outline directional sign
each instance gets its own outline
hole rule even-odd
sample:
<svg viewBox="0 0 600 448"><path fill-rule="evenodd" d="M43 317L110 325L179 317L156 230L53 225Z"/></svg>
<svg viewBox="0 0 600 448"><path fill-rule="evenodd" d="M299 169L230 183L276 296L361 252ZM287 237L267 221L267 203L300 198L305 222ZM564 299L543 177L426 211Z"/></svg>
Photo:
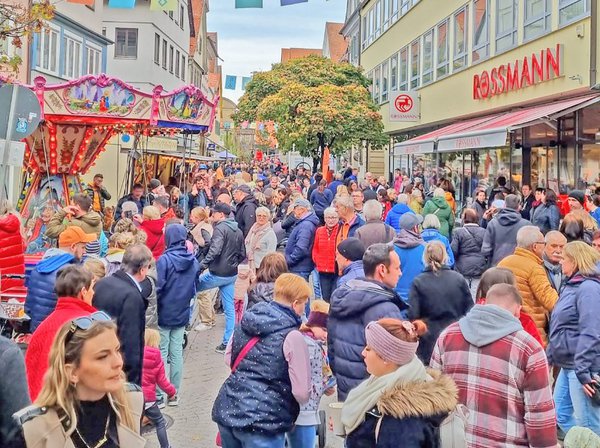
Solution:
<svg viewBox="0 0 600 448"><path fill-rule="evenodd" d="M18 100L15 109L13 123L13 128L10 133L11 140L20 140L29 136L36 130L41 118L41 108L37 97L33 91L26 87L9 84L5 84L0 89L0 138L6 139L9 134L8 126L11 118L9 113L13 92L18 92Z"/></svg>

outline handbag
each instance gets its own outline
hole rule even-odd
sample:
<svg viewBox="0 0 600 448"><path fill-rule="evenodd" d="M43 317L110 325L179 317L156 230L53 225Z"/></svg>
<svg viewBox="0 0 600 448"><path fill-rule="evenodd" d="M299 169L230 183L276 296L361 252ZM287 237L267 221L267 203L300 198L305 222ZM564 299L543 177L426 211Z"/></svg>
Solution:
<svg viewBox="0 0 600 448"><path fill-rule="evenodd" d="M231 367L231 374L233 374L237 369L242 360L246 357L250 350L257 344L260 339L258 336L255 336L250 339L242 349L235 360ZM221 447L222 443L220 434L218 431L215 442L216 446Z"/></svg>

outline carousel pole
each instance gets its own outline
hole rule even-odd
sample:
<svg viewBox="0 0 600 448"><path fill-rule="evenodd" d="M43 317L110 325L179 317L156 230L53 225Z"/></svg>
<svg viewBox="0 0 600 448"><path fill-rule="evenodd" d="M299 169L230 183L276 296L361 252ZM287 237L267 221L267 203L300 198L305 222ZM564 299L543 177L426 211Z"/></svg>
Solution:
<svg viewBox="0 0 600 448"><path fill-rule="evenodd" d="M0 168L0 182L2 182L0 193L0 199L8 199L7 182L7 172L10 147L12 142L16 108L17 106L19 88L13 88L12 91L8 118L6 139L4 145L4 151Z"/></svg>

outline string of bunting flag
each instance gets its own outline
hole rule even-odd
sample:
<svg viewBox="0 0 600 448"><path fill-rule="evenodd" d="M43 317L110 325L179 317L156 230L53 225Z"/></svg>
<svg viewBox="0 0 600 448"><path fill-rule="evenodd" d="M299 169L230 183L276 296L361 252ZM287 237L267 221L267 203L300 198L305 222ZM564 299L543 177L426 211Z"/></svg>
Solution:
<svg viewBox="0 0 600 448"><path fill-rule="evenodd" d="M263 8L263 0L235 0L235 9L248 8ZM307 3L309 0L280 0L280 6L287 6L302 3Z"/></svg>
<svg viewBox="0 0 600 448"><path fill-rule="evenodd" d="M177 8L177 0L150 0L150 9L154 11L175 11ZM263 0L235 0L235 9L252 8L263 8ZM108 0L108 7L113 8L131 9L135 8L136 0ZM310 0L279 0L281 6L288 6L302 3L306 3ZM96 0L67 0L67 2L72 3L81 4L89 6L93 6Z"/></svg>

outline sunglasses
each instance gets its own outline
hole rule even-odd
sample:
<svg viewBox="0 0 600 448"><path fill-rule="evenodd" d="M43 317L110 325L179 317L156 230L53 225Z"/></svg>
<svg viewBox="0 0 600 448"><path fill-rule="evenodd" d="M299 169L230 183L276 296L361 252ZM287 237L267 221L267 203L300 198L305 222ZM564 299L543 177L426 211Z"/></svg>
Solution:
<svg viewBox="0 0 600 448"><path fill-rule="evenodd" d="M90 329L94 322L104 322L111 321L111 317L106 313L102 311L98 311L88 316L83 316L72 320L70 326L69 335L67 338L66 343L68 343L72 337L72 336L77 330L81 330L86 331Z"/></svg>

